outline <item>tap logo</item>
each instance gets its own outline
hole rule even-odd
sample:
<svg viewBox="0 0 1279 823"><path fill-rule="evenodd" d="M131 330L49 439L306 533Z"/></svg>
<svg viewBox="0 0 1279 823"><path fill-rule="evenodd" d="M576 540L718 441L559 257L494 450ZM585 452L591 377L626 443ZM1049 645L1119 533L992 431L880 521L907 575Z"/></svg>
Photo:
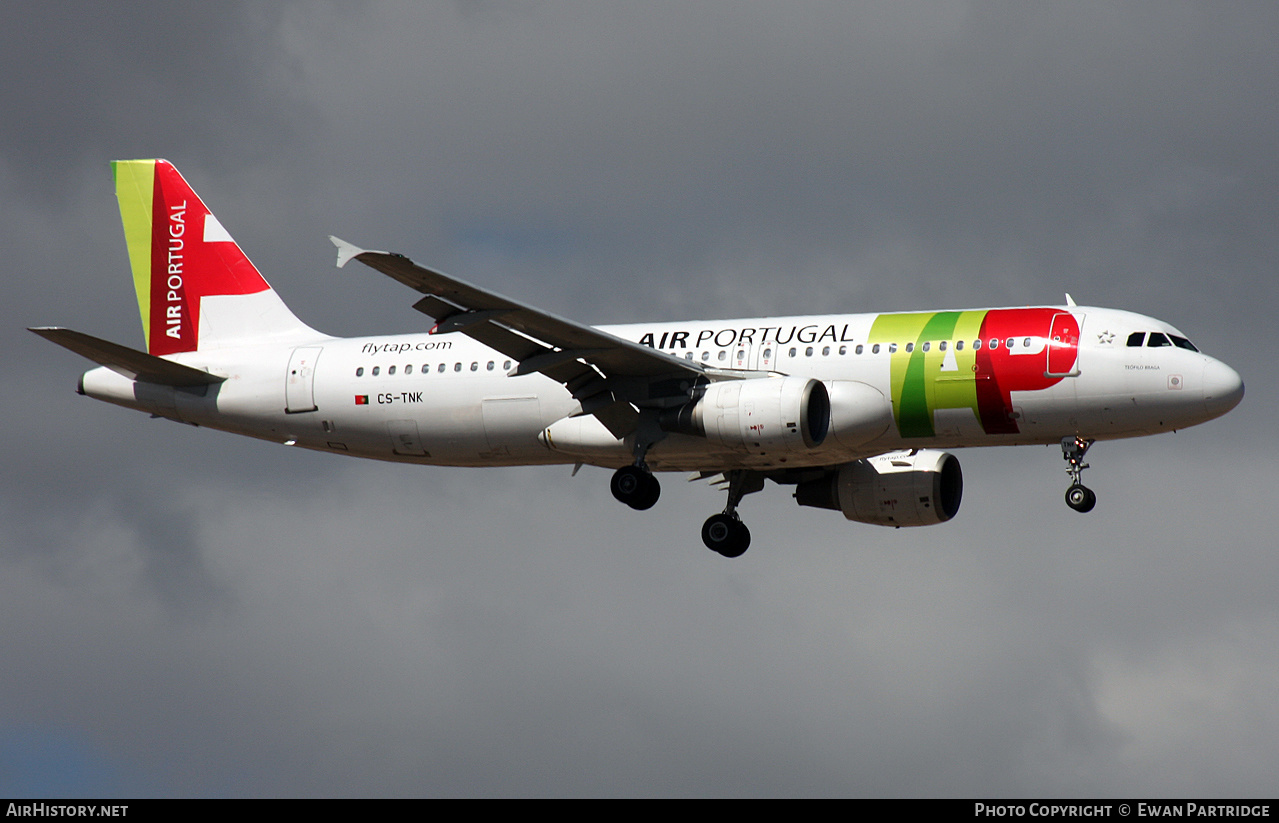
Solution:
<svg viewBox="0 0 1279 823"><path fill-rule="evenodd" d="M893 413L902 437L931 437L936 434L934 413L939 409L970 409L986 434L1016 434L1020 431L1011 400L1012 391L1041 391L1077 373L1079 320L1068 312L1050 308L1024 308L879 315L873 324L868 343L889 344Z"/></svg>

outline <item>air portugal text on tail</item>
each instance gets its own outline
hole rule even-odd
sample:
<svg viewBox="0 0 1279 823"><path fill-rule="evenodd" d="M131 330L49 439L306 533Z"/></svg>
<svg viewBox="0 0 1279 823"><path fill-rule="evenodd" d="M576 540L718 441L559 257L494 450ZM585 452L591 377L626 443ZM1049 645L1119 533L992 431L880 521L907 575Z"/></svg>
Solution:
<svg viewBox="0 0 1279 823"><path fill-rule="evenodd" d="M563 318L416 264L403 255L364 250L333 237L339 267L354 258L422 294L412 307L430 318L418 334L339 339L312 330L293 315L174 167L162 160L133 160L112 164L146 342L145 352L64 328L39 326L32 331L100 364L81 377L80 393L162 417L316 450L383 460L439 465L589 464L613 469L611 492L637 511L655 506L661 490L654 471L688 471L727 490L727 505L702 525L703 543L723 556L740 556L751 540L737 510L744 496L772 483L792 486L799 505L833 509L854 521L891 526L931 525L954 518L962 498L962 472L950 449L991 445L1060 444L1071 481L1065 500L1078 512L1092 510L1097 497L1081 483L1085 454L1094 441L1172 431L1219 417L1241 401L1244 385L1235 370L1200 351L1170 324L1137 313L1074 304L1017 308L768 318L594 327Z"/></svg>

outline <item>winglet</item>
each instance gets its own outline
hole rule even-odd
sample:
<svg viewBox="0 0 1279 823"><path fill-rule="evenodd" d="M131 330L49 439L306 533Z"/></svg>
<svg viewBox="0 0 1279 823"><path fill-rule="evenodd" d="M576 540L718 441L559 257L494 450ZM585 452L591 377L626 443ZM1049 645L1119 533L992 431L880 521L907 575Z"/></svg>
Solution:
<svg viewBox="0 0 1279 823"><path fill-rule="evenodd" d="M330 241L336 246L337 252L336 267L343 268L347 262L366 251L335 236L329 236Z"/></svg>
<svg viewBox="0 0 1279 823"><path fill-rule="evenodd" d="M1069 293L1065 293L1066 302L1068 306L1073 307L1077 306L1077 304Z"/></svg>

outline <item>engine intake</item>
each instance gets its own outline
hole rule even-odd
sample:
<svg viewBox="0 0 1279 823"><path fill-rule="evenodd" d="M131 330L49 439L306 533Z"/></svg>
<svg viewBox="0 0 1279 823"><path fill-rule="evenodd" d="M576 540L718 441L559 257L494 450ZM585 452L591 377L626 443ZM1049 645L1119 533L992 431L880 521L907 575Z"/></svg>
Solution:
<svg viewBox="0 0 1279 823"><path fill-rule="evenodd" d="M819 479L801 483L794 494L798 505L840 510L848 520L897 527L931 525L949 521L959 510L963 489L962 473L958 459L950 453L933 450L913 450L908 452L896 452L844 464Z"/></svg>

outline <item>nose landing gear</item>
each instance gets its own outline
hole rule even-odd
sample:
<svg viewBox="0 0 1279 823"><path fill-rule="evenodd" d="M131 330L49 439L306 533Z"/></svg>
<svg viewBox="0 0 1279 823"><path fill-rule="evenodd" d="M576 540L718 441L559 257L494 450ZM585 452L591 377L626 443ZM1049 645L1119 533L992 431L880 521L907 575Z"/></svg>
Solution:
<svg viewBox="0 0 1279 823"><path fill-rule="evenodd" d="M1063 457L1068 463L1068 473L1072 482L1065 495L1066 504L1076 512L1085 513L1091 511L1096 503L1096 494L1081 483L1082 471L1090 466L1082 460L1094 440L1077 437L1063 438L1061 442Z"/></svg>

